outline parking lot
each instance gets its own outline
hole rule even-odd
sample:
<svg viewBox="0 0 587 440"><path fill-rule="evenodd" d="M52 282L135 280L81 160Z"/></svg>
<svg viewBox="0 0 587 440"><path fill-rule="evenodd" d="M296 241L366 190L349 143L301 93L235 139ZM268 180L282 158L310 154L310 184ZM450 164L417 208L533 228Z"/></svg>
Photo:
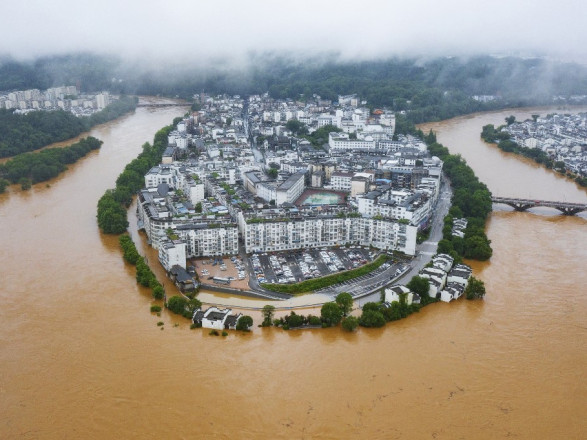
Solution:
<svg viewBox="0 0 587 440"><path fill-rule="evenodd" d="M272 283L281 284L299 282L328 275L362 266L373 260L375 253L363 248L334 248L332 249L315 249L301 250L284 253L265 253L255 254L250 257L251 267L254 271L254 275L260 283Z"/></svg>
<svg viewBox="0 0 587 440"><path fill-rule="evenodd" d="M248 290L249 277L244 264L240 257L233 256L231 257L209 257L192 260L201 282L208 284L216 284L234 288ZM219 283L214 281L215 277L218 280L225 280L225 282Z"/></svg>

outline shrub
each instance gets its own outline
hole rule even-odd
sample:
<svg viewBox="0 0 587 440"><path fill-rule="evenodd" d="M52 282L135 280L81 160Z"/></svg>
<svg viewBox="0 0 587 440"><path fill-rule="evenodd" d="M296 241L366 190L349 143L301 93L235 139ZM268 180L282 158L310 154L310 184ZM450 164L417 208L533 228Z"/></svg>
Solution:
<svg viewBox="0 0 587 440"><path fill-rule="evenodd" d="M164 324L164 322L162 321L158 321L157 324L157 326L163 326Z"/></svg>
<svg viewBox="0 0 587 440"><path fill-rule="evenodd" d="M347 331L351 332L355 330L359 324L359 319L353 316L347 316L349 317L345 317L342 321L342 328Z"/></svg>
<svg viewBox="0 0 587 440"><path fill-rule="evenodd" d="M320 317L309 315L308 317L308 321L310 325L315 326L320 326L322 322L321 321Z"/></svg>
<svg viewBox="0 0 587 440"><path fill-rule="evenodd" d="M151 305L150 310L151 312L155 313L159 313L161 310L161 306L157 305Z"/></svg>
<svg viewBox="0 0 587 440"><path fill-rule="evenodd" d="M236 327L237 330L246 331L250 331L249 329L253 324L253 320L250 316L246 315L244 315L239 318Z"/></svg>
<svg viewBox="0 0 587 440"><path fill-rule="evenodd" d="M228 336L228 332L226 331L222 331L222 336L224 337Z"/></svg>
<svg viewBox="0 0 587 440"><path fill-rule="evenodd" d="M335 326L341 321L343 312L339 306L334 302L328 302L323 305L321 309L321 320L328 326Z"/></svg>
<svg viewBox="0 0 587 440"><path fill-rule="evenodd" d="M385 318L381 312L372 310L364 311L359 320L359 324L364 327L380 327L384 326L386 322Z"/></svg>
<svg viewBox="0 0 587 440"><path fill-rule="evenodd" d="M374 311L379 312L380 310L380 304L373 302L367 302L369 303L365 303L363 307L363 313L367 311Z"/></svg>
<svg viewBox="0 0 587 440"><path fill-rule="evenodd" d="M209 335L218 336L219 336L219 334L217 330L216 329L212 329L211 331L210 329Z"/></svg>
<svg viewBox="0 0 587 440"><path fill-rule="evenodd" d="M156 285L152 290L152 295L154 299L160 300L164 298L164 294L165 294L164 288L160 285Z"/></svg>
<svg viewBox="0 0 587 440"><path fill-rule="evenodd" d="M168 300L167 307L172 313L183 315L184 312L188 303L188 300L182 296L174 295L176 296L173 296Z"/></svg>
<svg viewBox="0 0 587 440"><path fill-rule="evenodd" d="M290 316L287 317L288 326L291 328L298 327L302 326L304 323L304 317L300 315L294 314L296 313L292 311Z"/></svg>

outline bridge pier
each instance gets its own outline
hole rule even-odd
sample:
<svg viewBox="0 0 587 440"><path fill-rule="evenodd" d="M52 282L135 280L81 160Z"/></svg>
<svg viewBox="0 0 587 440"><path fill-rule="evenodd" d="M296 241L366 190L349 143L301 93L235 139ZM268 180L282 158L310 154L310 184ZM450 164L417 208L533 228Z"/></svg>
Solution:
<svg viewBox="0 0 587 440"><path fill-rule="evenodd" d="M584 210L583 208L579 208L561 207L557 207L562 213L563 215L568 216L573 216L580 212Z"/></svg>
<svg viewBox="0 0 587 440"><path fill-rule="evenodd" d="M512 204L507 204L515 209L515 211L522 212L523 212L530 208L536 206L533 204L526 204L510 203Z"/></svg>

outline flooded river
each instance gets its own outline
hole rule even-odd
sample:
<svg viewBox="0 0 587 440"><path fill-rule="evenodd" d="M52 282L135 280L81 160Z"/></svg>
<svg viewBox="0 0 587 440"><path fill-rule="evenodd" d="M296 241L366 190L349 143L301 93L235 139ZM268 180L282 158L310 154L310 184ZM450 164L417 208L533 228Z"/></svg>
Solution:
<svg viewBox="0 0 587 440"><path fill-rule="evenodd" d="M226 338L208 336L206 329L190 330L188 321L163 313L160 318L149 313L150 293L136 286L133 269L123 263L116 238L100 235L95 222L95 203L145 141L186 108L138 108L135 113L90 131L105 143L47 186L43 183L24 193L17 188L0 197L0 327L2 334L0 358L0 437L9 439L282 438L330 439L334 438L407 439L582 438L586 431L587 299L586 294L587 222L584 218L495 211L487 226L495 253L490 262L475 264L474 271L485 281L488 293L484 301L432 305L414 316L379 329L346 334L339 329L292 331L257 329L250 334L232 333ZM441 143L462 154L496 195L587 202L587 193L570 182L518 158L508 156L479 141L481 125L501 122L510 111L449 120L433 125Z"/></svg>

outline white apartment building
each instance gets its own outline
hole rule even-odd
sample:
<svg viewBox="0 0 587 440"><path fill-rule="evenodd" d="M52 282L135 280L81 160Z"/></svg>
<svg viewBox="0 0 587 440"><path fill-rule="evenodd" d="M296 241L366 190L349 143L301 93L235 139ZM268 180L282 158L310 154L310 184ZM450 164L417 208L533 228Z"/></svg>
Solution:
<svg viewBox="0 0 587 440"><path fill-rule="evenodd" d="M375 140L371 136L367 136L363 139L350 139L348 133L339 133L333 132L329 134L329 147L330 151L341 151L364 150L373 150L376 148L376 144Z"/></svg>
<svg viewBox="0 0 587 440"><path fill-rule="evenodd" d="M413 225L420 228L425 227L429 219L432 212L432 206L431 199L427 198L422 194L415 194L409 198L395 198L391 197L387 194L384 196L377 191L375 191L364 195L357 197L358 210L363 216L370 217L381 216L398 220L402 219L407 220ZM396 194L396 191L391 192Z"/></svg>
<svg viewBox="0 0 587 440"><path fill-rule="evenodd" d="M239 226L244 239L246 252L267 252L316 247L326 247L338 245L355 244L366 246L372 246L389 251L396 250L403 252L410 256L415 254L417 228L413 226L386 219L373 219L357 217L346 218L333 215L311 217L299 215L295 217L291 215L271 218L254 218L240 213Z"/></svg>
<svg viewBox="0 0 587 440"><path fill-rule="evenodd" d="M169 272L174 265L178 265L185 269L186 269L186 243L182 240L164 240L158 250L158 257L160 262L166 271Z"/></svg>
<svg viewBox="0 0 587 440"><path fill-rule="evenodd" d="M292 175L279 186L277 187L276 192L276 205L279 206L285 203L294 203L300 196L303 192L305 188L305 173L301 172Z"/></svg>
<svg viewBox="0 0 587 440"><path fill-rule="evenodd" d="M280 206L284 203L293 203L298 199L305 189L305 173L300 172L292 175L289 178L279 185L274 182L266 182L256 181L258 178L255 173L246 173L245 189L249 189L250 186L254 184L255 188L254 194L262 198L268 202L275 201L276 206Z"/></svg>
<svg viewBox="0 0 587 440"><path fill-rule="evenodd" d="M331 174L330 181L333 190L338 190L351 192L352 180L355 173L351 172L337 171Z"/></svg>
<svg viewBox="0 0 587 440"><path fill-rule="evenodd" d="M211 223L190 223L192 224L177 225L173 230L186 244L186 254L188 258L207 256L213 256L234 255L238 254L238 229L236 224L232 223L213 224Z"/></svg>

